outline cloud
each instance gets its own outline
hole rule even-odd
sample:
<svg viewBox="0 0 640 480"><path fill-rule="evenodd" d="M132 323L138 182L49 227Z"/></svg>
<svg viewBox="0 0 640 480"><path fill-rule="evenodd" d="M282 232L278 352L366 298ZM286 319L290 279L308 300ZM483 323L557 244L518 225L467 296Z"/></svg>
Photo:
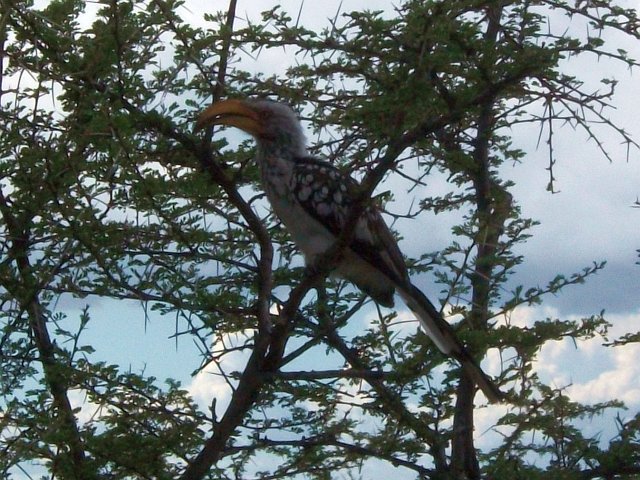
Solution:
<svg viewBox="0 0 640 480"><path fill-rule="evenodd" d="M605 341L601 336L574 344L570 339L548 342L542 349L533 368L545 382L553 387L562 388L572 401L590 405L615 399L622 400L632 411L640 406L640 344L634 344L618 347L607 347L603 345ZM475 410L475 435L477 448L488 449L497 446L500 442L500 436L495 434L496 431L504 435L510 434L514 427L508 426L495 427L498 420L512 408L508 405L486 405ZM640 310L632 314L624 315L613 315L607 318L612 324L609 334L609 341L623 334L640 330ZM610 411L594 423L591 419L581 427L586 434L600 436L605 443L616 434L613 419L614 411ZM550 307L519 308L512 318L512 323L522 326L531 325L537 318L557 317L557 311ZM495 352L489 352L487 366L493 366L496 358Z"/></svg>
<svg viewBox="0 0 640 480"><path fill-rule="evenodd" d="M474 412L474 422L475 424L474 437L477 448L484 450L494 448L500 444L501 440L500 436L493 433L497 431L504 435L508 435L513 431L515 427L509 425L496 427L497 421L511 410L511 406L504 404L492 404L480 408L476 408ZM481 398L479 395L475 398Z"/></svg>
<svg viewBox="0 0 640 480"><path fill-rule="evenodd" d="M569 339L551 342L544 346L534 367L544 381L555 387L565 388L572 400L588 404L616 399L622 400L629 406L640 406L640 386L637 379L640 378L640 344L632 344L616 347L606 347L604 339L598 336L575 344ZM613 324L608 335L611 340L626 333L640 330L640 311L626 315L612 315L606 319Z"/></svg>
<svg viewBox="0 0 640 480"><path fill-rule="evenodd" d="M634 343L622 346L605 348L595 339L587 342L588 346L584 351L588 357L588 364L607 365L595 377L582 382L574 382L568 389L571 398L577 401L588 403L601 402L613 399L622 400L628 406L636 407L640 406L640 385L637 380L640 376L640 344ZM609 320L613 325L610 334L610 338L615 338L625 333L640 331L640 310L634 314L612 316ZM578 364L578 368L582 365Z"/></svg>
<svg viewBox="0 0 640 480"><path fill-rule="evenodd" d="M104 406L90 401L88 400L86 391L74 389L68 391L68 396L70 404L75 411L75 416L80 425L86 425L86 424L100 419L104 412Z"/></svg>
<svg viewBox="0 0 640 480"><path fill-rule="evenodd" d="M605 314L605 318L611 325L605 338L598 335L591 339L575 341L569 338L556 341L548 341L541 349L532 367L543 382L554 388L561 388L575 401L589 404L616 399L622 400L629 405L640 405L640 386L637 381L640 376L640 344L632 344L616 347L609 347L604 344L618 338L625 334L640 331L640 309L632 313L612 315ZM547 306L538 307L521 307L515 310L509 320L511 325L521 327L531 327L536 321L548 318L556 318L579 321L583 316L577 315L563 315L555 308ZM489 350L483 365L488 372L496 372L500 365L500 361L505 359L505 355L500 356L497 351Z"/></svg>
<svg viewBox="0 0 640 480"><path fill-rule="evenodd" d="M637 380L640 376L640 344L631 344L625 346L612 348L609 354L613 361L613 366L601 373L595 378L586 382L572 385L568 388L569 395L575 401L586 403L604 402L613 399L622 400L628 406L640 407L640 385Z"/></svg>
<svg viewBox="0 0 640 480"><path fill-rule="evenodd" d="M226 334L219 337L213 343L211 352L214 357L223 350L229 350L231 352L211 361L193 377L186 389L195 402L205 411L209 412L214 404L217 417L223 414L228 405L237 381L232 378L235 373L243 370L250 353L249 349L239 348L252 340L254 331L250 329L240 333Z"/></svg>

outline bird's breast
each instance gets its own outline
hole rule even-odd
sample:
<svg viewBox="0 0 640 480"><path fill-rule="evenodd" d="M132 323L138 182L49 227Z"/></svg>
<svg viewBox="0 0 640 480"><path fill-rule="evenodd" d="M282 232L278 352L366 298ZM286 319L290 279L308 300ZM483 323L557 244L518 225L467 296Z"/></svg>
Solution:
<svg viewBox="0 0 640 480"><path fill-rule="evenodd" d="M307 261L311 261L315 256L327 250L332 244L335 239L325 227L308 214L296 199L291 187L293 175L293 163L276 157L264 157L261 162L261 171L263 187L274 212L284 225L295 243L305 256Z"/></svg>
<svg viewBox="0 0 640 480"><path fill-rule="evenodd" d="M311 216L296 202L292 201L291 197L278 195L274 196L267 193L268 197L275 213L283 223L295 243L305 256L307 262L311 262L318 255L326 251L335 241L335 237L319 222Z"/></svg>

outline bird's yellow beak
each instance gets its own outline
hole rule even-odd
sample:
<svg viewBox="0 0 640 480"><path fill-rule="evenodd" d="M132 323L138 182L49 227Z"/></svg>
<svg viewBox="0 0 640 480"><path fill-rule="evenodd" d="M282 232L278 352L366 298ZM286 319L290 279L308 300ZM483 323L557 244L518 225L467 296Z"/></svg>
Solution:
<svg viewBox="0 0 640 480"><path fill-rule="evenodd" d="M195 128L196 132L208 126L217 125L223 125L236 127L256 137L260 136L264 131L264 126L258 113L245 102L241 100L231 99L214 103L203 111L198 117Z"/></svg>

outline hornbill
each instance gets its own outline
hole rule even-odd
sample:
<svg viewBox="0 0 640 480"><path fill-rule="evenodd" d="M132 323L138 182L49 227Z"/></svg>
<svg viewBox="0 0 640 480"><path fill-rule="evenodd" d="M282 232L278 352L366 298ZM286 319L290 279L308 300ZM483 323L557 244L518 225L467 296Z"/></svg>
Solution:
<svg viewBox="0 0 640 480"><path fill-rule="evenodd" d="M350 208L357 202L358 186L356 181L327 162L310 156L307 152L301 125L296 115L288 105L268 100L242 100L232 99L214 103L202 112L197 119L196 130L213 125L223 125L236 127L252 135L257 143L256 159L260 166L262 186L272 207L305 257L306 263L310 266L335 243L349 216ZM403 257L395 240L377 208L368 204L357 221L352 239L340 258L333 273L352 282L382 306L393 307L395 290L418 318L426 333L443 353L457 359L490 401L499 401L503 395L480 368L456 336L453 330L423 293L411 283Z"/></svg>

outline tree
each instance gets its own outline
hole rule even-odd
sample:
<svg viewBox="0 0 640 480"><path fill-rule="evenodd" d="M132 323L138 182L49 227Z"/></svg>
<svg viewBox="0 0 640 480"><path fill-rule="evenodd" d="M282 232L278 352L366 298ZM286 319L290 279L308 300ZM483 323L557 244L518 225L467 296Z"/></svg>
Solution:
<svg viewBox="0 0 640 480"><path fill-rule="evenodd" d="M549 190L554 188L553 130L562 123L584 131L607 156L599 138L599 127L611 128L631 147L638 147L625 131L605 117L617 82L607 78L595 89L563 69L580 56L603 57L636 67L628 54L603 40L609 31L639 37L637 12L607 1L406 1L391 14L364 11L341 14L322 32L307 30L277 6L264 13L260 22L236 26L235 0L224 13L205 15L203 25L190 25L181 18L190 5L177 1L114 0L97 6L76 0L51 2L40 10L28 2L2 0L0 94L2 123L0 216L2 220L2 375L0 413L0 469L6 477L45 473L50 478L329 478L338 472L357 475L359 467L376 461L418 478L632 478L640 474L639 418L619 422L619 435L604 447L580 431L577 421L622 405L617 400L584 406L542 383L531 366L542 345L553 339L605 336L608 324L602 313L579 321L547 319L522 328L508 321L517 306L540 303L545 295L584 280L604 266L598 263L573 275L559 275L543 287L508 287L511 271L524 261L514 247L527 239L534 221L523 217L503 175L510 162L526 161L526 155L511 144L508 130L524 124L549 139ZM458 218L449 248L408 260L414 274L436 276L460 336L480 360L488 350L504 354L499 382L510 391L508 408L496 424L504 434L496 448L478 452L474 440L474 388L469 379L393 311L373 309L370 300L343 282L328 278L319 285L316 273L302 268L286 234L265 208L249 143L230 149L223 134L193 135L193 121L201 106L224 96L267 94L282 98L301 108L318 138L312 148L361 178L370 191L388 181L412 193L435 171L449 177L449 193L420 199L402 219L421 229L430 211ZM202 347L202 369L215 364L234 392L227 407L202 411L175 380L163 386L154 378L94 359L94 345L84 345L83 332L92 322L90 306L76 320L58 311L55 303L70 296L138 301L176 323L176 336L188 337ZM296 60L283 76L265 77L242 69L243 51L257 56L271 48L286 48ZM75 392L97 407L94 417L81 422L70 396ZM377 315L367 330L355 329L349 323L373 311ZM239 351L247 361L238 372L224 361ZM547 19L552 16L575 26L557 33ZM393 202L393 194L383 194L376 201Z"/></svg>

